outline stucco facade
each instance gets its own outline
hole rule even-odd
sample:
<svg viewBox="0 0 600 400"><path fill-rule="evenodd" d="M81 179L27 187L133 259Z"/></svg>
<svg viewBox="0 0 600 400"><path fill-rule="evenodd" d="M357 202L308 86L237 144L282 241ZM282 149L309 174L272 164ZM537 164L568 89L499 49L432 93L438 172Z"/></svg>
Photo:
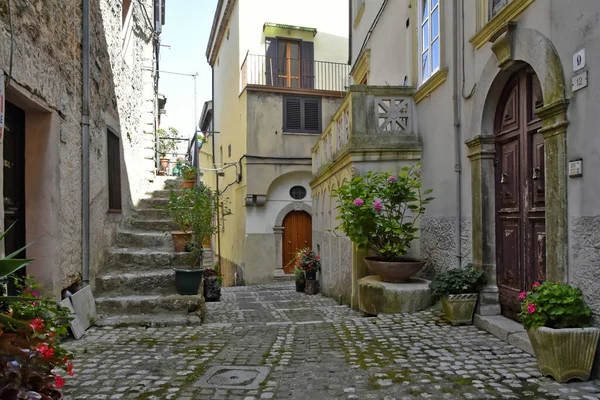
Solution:
<svg viewBox="0 0 600 400"><path fill-rule="evenodd" d="M6 1L0 6L0 68L6 76L6 101L25 111L25 172L26 242L38 239L27 251L27 256L36 260L26 269L28 273L36 276L47 292L59 296L61 291L82 279L82 40L82 2L36 1L32 2L12 2L14 49L11 68L9 13ZM155 82L155 35L152 18L154 14L155 1L132 2L128 12L123 13L121 0L105 0L91 3L90 69L90 283L104 263L105 248L113 242L116 226L131 215L133 205L146 192L154 176ZM120 141L121 212L109 213L107 138L109 129ZM0 174L0 192L3 187ZM4 220L0 211L0 222Z"/></svg>
<svg viewBox="0 0 600 400"><path fill-rule="evenodd" d="M531 117L540 124L539 132L543 137L543 170L545 205L545 231L533 238L543 249L536 254L545 264L545 279L570 283L581 288L595 315L600 314L600 299L597 288L597 268L600 252L593 244L599 227L600 212L595 182L600 144L593 129L596 93L599 89L596 81L599 31L594 21L600 13L600 5L593 1L568 3L557 0L511 0L504 8L492 13L486 0L475 1L475 7L460 7L460 2L439 1L441 49L439 67L425 82L419 77L417 61L420 56L417 10L423 3L411 0L365 2L364 11L353 10L352 71L355 84L366 79L367 86L385 84L413 87L415 131L421 145L422 178L424 187L432 188L436 200L429 204L421 223L421 240L413 245L413 252L429 261L423 272L428 277L440 270L471 262L486 268L489 283L482 293L479 312L484 315L499 314L496 221L497 166L495 121L502 95L511 79L524 68L539 79L541 98ZM315 246L330 248L329 230L334 226L334 204L327 207L326 194L349 170L334 159L332 167L318 160L320 145L313 149L314 158L313 207L320 207L318 215L324 214L315 234ZM323 266L323 289L335 297L346 294L338 291L340 262L333 258ZM568 162L582 158L584 167L582 176L569 177ZM587 86L573 93L571 80L582 72L587 72ZM585 49L586 66L574 72L573 57L579 49ZM352 262L356 279L361 267L359 254ZM317 193L316 188L322 180L328 189ZM367 33L379 13L381 14L369 38ZM348 254L349 245L345 244L343 253ZM328 282L328 273L337 278ZM378 162L372 169L383 168Z"/></svg>
<svg viewBox="0 0 600 400"><path fill-rule="evenodd" d="M304 2L297 12L289 13L276 0L225 0L218 3L212 31L207 50L207 58L213 69L214 78L213 87L214 133L204 145L214 148L214 161L211 150L207 150L208 157L204 157L200 168L219 169L218 174L213 171L203 171L205 183L222 192L232 212L220 226L220 230L213 240L214 251L219 257L225 284L255 284L272 280L277 270L282 274L283 252L283 220L288 213L299 210L311 213L310 189L308 183L311 177L311 149L318 138L318 134L299 131L292 133L287 131L284 119L286 98L291 96L314 99L319 108L319 127L325 127L339 106L348 75L348 46L347 11L344 7L346 1L338 0L324 3L315 1ZM295 86L270 82L274 75L266 72L274 61L267 62L266 48L271 37L289 43L306 43L311 45L311 85L305 83L308 73L304 68L308 59L304 59L302 66L302 82L297 81ZM302 186L307 192L303 199L295 200L289 195L292 186ZM333 72L326 78L325 68ZM312 12L318 6L320 13Z"/></svg>

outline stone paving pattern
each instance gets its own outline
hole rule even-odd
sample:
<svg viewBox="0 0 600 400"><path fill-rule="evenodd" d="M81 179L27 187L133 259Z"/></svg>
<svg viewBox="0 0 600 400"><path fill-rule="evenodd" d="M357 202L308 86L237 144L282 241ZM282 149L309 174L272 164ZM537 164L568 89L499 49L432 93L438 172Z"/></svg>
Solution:
<svg viewBox="0 0 600 400"><path fill-rule="evenodd" d="M224 288L221 303L207 303L206 323L199 326L152 328L91 328L83 340L67 342L67 347L75 353L76 376L68 379L65 388L65 399L173 399L183 400L224 399L230 400L277 399L461 399L600 399L600 386L598 382L558 384L550 379L541 377L534 357L472 326L453 327L443 319L438 311L390 315L368 318L320 295L309 296L293 291L293 282L251 287Z"/></svg>

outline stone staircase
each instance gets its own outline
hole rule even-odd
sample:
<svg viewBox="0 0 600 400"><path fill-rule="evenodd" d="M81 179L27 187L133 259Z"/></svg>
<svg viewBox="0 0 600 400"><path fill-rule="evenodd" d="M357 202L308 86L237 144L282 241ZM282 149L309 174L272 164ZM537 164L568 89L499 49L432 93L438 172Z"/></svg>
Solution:
<svg viewBox="0 0 600 400"><path fill-rule="evenodd" d="M181 296L176 293L173 267L187 265L188 254L174 252L170 231L177 229L163 208L167 204L171 191L179 191L180 181L175 179L169 179L165 181L165 189L154 191L150 197L140 201L136 214L127 225L117 230L115 246L108 249L107 266L96 279L96 303L98 318L94 324L101 326L119 326L132 325L155 326L200 324L204 311L204 296ZM213 266L213 258L210 250L205 248L204 259L204 267Z"/></svg>

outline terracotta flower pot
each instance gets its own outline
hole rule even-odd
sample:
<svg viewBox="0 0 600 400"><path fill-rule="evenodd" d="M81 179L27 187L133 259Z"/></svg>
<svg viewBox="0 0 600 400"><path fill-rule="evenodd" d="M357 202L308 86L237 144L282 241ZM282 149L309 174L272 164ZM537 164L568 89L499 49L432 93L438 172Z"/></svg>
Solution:
<svg viewBox="0 0 600 400"><path fill-rule="evenodd" d="M191 242L192 238L192 233L188 232L174 231L175 232L171 232L172 237L175 251L178 252L185 252L185 244Z"/></svg>
<svg viewBox="0 0 600 400"><path fill-rule="evenodd" d="M441 300L443 309L446 319L454 325L467 324L472 324L473 313L477 302L478 297L478 293L468 293L466 294L459 294L443 296Z"/></svg>
<svg viewBox="0 0 600 400"><path fill-rule="evenodd" d="M585 381L589 380L600 332L599 328L579 328L555 329L546 327L529 328L527 332L532 346L542 375L552 377L558 382L562 383L574 379Z"/></svg>
<svg viewBox="0 0 600 400"><path fill-rule="evenodd" d="M368 257L363 259L371 271L380 276L383 282L400 283L407 283L411 277L422 269L426 262L424 261L408 257L403 257L398 261L387 261L374 257Z"/></svg>
<svg viewBox="0 0 600 400"><path fill-rule="evenodd" d="M160 169L164 171L169 167L169 158L160 158Z"/></svg>
<svg viewBox="0 0 600 400"><path fill-rule="evenodd" d="M184 180L183 179L181 188L186 188L191 189L195 187L196 180Z"/></svg>

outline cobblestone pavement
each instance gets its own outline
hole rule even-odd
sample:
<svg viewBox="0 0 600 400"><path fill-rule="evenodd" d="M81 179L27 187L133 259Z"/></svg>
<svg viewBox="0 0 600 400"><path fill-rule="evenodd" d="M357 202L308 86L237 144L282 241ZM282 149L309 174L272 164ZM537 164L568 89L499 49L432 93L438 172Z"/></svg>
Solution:
<svg viewBox="0 0 600 400"><path fill-rule="evenodd" d="M595 382L559 384L540 376L533 357L472 326L452 327L435 312L391 315L367 318L322 296L309 296L294 292L290 283L225 289L221 303L207 303L207 319L204 325L191 327L141 328L92 328L82 340L69 342L66 346L76 353L76 377L68 379L65 389L65 399L237 399L241 400L262 399L445 399L599 399L600 386Z"/></svg>

